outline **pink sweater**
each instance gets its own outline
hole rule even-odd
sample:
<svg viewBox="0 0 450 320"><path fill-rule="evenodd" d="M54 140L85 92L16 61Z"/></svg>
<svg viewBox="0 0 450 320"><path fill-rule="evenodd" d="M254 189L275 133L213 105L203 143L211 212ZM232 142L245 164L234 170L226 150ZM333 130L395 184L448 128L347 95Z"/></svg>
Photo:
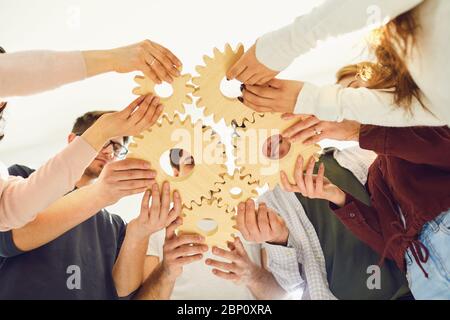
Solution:
<svg viewBox="0 0 450 320"><path fill-rule="evenodd" d="M0 231L5 231L15 228L19 228L33 220L38 213L46 208L53 202L71 190L82 175L87 167L98 153L82 137L78 137L63 150L47 162L27 179L3 176L0 177ZM31 51L25 52L0 55L0 97L26 95L52 89L67 83L81 80L86 77L86 66L81 52L65 52ZM6 168L0 168L0 172L4 172Z"/></svg>

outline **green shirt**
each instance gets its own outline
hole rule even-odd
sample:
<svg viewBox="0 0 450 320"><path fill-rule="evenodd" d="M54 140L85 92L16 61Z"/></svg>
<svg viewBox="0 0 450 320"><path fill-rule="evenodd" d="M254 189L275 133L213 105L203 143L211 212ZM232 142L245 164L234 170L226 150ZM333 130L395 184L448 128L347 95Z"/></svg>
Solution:
<svg viewBox="0 0 450 320"><path fill-rule="evenodd" d="M352 299L365 300L384 299L404 299L411 298L405 275L398 269L393 261L386 259L380 270L380 289L369 289L367 283L373 272L368 273L368 266L377 266L381 257L367 245L354 236L339 220L329 206L328 200L307 199L297 193L297 196L316 231L324 254L328 281L331 292L339 299ZM370 204L370 199L365 188L350 171L340 166L333 156L331 151L322 156L316 167L316 171L322 161L325 166L325 174L330 181L366 204ZM376 284L371 278L369 283Z"/></svg>

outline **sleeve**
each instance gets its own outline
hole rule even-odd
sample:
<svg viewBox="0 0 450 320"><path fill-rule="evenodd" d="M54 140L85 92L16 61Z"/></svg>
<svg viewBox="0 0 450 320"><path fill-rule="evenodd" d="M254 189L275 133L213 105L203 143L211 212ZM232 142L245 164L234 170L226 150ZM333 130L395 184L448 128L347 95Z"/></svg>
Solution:
<svg viewBox="0 0 450 320"><path fill-rule="evenodd" d="M17 248L13 240L12 233L12 231L7 231L5 232L0 232L0 257L5 258L9 258L20 255L24 252Z"/></svg>
<svg viewBox="0 0 450 320"><path fill-rule="evenodd" d="M163 248L165 240L165 231L164 229L150 236L149 243L147 251L147 256L153 256L158 257L160 261L163 259Z"/></svg>
<svg viewBox="0 0 450 320"><path fill-rule="evenodd" d="M304 291L306 286L306 282L301 275L301 267L298 262L296 250L288 240L288 246L273 245L266 243L263 244L263 249L266 251L268 259L268 264L267 266L269 270L273 275L280 286L291 295L299 294L299 296L291 297L294 298L301 299L301 295Z"/></svg>
<svg viewBox="0 0 450 320"><path fill-rule="evenodd" d="M391 156L397 157L413 163L431 165L447 169L450 169L450 127L418 127L396 128L382 127L367 125L363 125L360 130L360 136L359 141L361 148L373 151L380 155Z"/></svg>
<svg viewBox="0 0 450 320"><path fill-rule="evenodd" d="M64 195L73 189L75 184L80 178L86 168L96 156L97 152L81 137L77 137L73 142L68 145L65 149L45 163L42 167L25 179L13 177L0 177L0 231L5 231L16 228L20 228L35 218L36 214L45 209L56 200Z"/></svg>
<svg viewBox="0 0 450 320"><path fill-rule="evenodd" d="M396 105L392 93L386 90L378 90L363 88L345 88L339 85L330 85L319 87L309 83L305 83L298 97L294 113L301 114L315 115L320 119L326 121L341 121L345 119L357 121L363 124L380 125L392 127L425 126L443 126L448 124L444 121L439 119L434 115L423 107L421 103L416 99L412 99L411 109L407 110Z"/></svg>
<svg viewBox="0 0 450 320"><path fill-rule="evenodd" d="M385 243L379 227L376 210L372 207L370 207L360 201L347 193L346 196L346 202L344 206L340 208L330 203L330 207L343 224L357 237L368 245L375 251L379 253L383 253L385 248ZM385 257L392 259L392 258L389 254Z"/></svg>
<svg viewBox="0 0 450 320"><path fill-rule="evenodd" d="M7 97L29 95L53 89L65 84L85 79L87 75L85 61L81 51L69 52L39 51L25 51L27 52L8 53L0 55L0 97L6 98Z"/></svg>
<svg viewBox="0 0 450 320"><path fill-rule="evenodd" d="M420 4L424 0L404 0L400 1L384 0L329 0L315 8L309 13L299 17L291 24L276 31L271 32L262 36L257 42L256 47L256 56L259 61L272 70L282 71L290 65L294 59L315 47L319 41L355 31L371 25L378 25L384 21L388 21L409 10Z"/></svg>

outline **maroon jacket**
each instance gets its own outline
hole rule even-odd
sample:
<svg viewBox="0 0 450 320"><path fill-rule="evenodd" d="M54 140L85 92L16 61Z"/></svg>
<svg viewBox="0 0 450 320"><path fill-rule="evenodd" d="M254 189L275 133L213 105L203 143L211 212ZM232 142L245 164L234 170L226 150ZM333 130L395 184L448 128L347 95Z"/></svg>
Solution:
<svg viewBox="0 0 450 320"><path fill-rule="evenodd" d="M450 127L427 127L391 128L362 125L360 135L360 147L376 152L378 156L370 168L366 187L371 197L371 208L347 194L345 207L339 208L333 208L338 217L355 235L382 255L382 259L387 258L394 259L400 269L404 271L404 259L405 251L410 248L417 263L421 266L428 258L428 251L417 239L422 228L425 223L432 220L450 208ZM405 219L405 225L401 218L399 207Z"/></svg>

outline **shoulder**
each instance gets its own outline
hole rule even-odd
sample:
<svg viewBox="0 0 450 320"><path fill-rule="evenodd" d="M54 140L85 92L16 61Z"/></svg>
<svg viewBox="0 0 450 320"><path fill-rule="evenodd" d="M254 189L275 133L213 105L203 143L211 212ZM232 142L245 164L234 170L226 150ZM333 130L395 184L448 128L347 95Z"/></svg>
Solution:
<svg viewBox="0 0 450 320"><path fill-rule="evenodd" d="M18 176L24 178L26 178L30 176L35 170L23 165L20 165L16 164L9 167L8 170L9 175L14 176Z"/></svg>

